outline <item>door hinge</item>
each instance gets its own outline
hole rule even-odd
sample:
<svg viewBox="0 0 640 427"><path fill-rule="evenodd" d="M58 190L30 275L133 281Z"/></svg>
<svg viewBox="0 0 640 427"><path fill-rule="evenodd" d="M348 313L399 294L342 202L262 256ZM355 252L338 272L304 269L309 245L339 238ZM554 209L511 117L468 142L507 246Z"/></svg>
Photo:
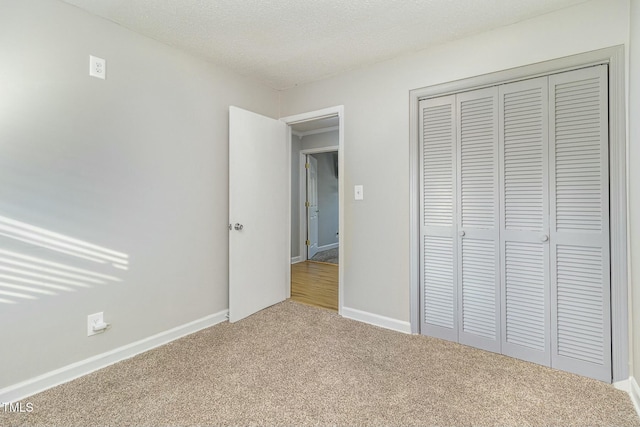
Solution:
<svg viewBox="0 0 640 427"><path fill-rule="evenodd" d="M309 163L305 163L305 169L309 169L310 165Z"/></svg>
<svg viewBox="0 0 640 427"><path fill-rule="evenodd" d="M307 200L305 203L305 207L310 207L310 204Z"/></svg>
<svg viewBox="0 0 640 427"><path fill-rule="evenodd" d="M306 246L310 246L310 241L308 240L305 241Z"/></svg>

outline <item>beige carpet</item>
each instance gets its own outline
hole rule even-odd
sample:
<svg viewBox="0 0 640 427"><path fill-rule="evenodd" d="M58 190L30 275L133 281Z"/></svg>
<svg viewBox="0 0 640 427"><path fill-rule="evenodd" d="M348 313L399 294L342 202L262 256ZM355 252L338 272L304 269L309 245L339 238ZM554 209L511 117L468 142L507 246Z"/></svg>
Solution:
<svg viewBox="0 0 640 427"><path fill-rule="evenodd" d="M440 340L398 333L341 318L335 312L286 301L235 324L221 324L27 399L35 407L31 414L0 414L0 424L7 425L424 425L640 425L628 396L608 384Z"/></svg>

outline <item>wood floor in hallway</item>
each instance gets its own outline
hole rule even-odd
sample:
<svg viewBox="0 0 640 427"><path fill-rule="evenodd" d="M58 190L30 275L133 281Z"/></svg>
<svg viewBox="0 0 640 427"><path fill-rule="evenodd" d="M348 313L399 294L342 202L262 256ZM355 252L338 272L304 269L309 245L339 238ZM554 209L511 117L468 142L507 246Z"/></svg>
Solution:
<svg viewBox="0 0 640 427"><path fill-rule="evenodd" d="M315 306L338 311L338 265L318 262L306 261L300 263L292 264L291 269L291 299L295 301Z"/></svg>

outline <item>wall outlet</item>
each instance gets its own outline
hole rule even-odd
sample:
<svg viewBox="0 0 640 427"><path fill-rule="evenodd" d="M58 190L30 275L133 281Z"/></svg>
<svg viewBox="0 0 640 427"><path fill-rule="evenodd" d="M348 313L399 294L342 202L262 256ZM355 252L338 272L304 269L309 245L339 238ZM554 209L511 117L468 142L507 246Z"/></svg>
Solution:
<svg viewBox="0 0 640 427"><path fill-rule="evenodd" d="M98 78L102 79L106 79L106 60L101 58L90 55L90 66L89 75Z"/></svg>
<svg viewBox="0 0 640 427"><path fill-rule="evenodd" d="M105 329L95 330L94 327L99 327L105 324L104 319L103 312L92 314L87 316L87 336L91 336L100 333L104 332Z"/></svg>

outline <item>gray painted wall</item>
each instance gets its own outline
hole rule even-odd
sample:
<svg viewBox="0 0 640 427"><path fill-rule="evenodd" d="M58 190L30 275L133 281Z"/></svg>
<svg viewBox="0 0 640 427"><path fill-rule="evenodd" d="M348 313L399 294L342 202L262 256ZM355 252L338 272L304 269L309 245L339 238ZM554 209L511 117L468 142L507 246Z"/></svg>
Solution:
<svg viewBox="0 0 640 427"><path fill-rule="evenodd" d="M345 225L345 235L341 239L344 256L344 306L407 322L410 316L410 197L409 108L408 95L411 90L602 48L629 43L629 0L595 0L487 32L437 46L430 49L338 75L332 78L296 87L282 93L281 112L283 116L344 104ZM353 201L353 187L357 184L364 184L364 201ZM640 215L630 215L632 229L640 226ZM630 191L640 192L640 187L630 187Z"/></svg>
<svg viewBox="0 0 640 427"><path fill-rule="evenodd" d="M17 304L0 303L0 323L3 327L0 351L0 388L1 388L224 310L228 307L228 109L233 104L272 117L278 117L278 93L260 84L200 60L57 0L3 0L0 24L0 215L128 254L131 268L126 271L2 239L1 248L21 249L29 255L116 276L122 281L56 291L55 296L21 291L38 299L0 296ZM100 336L86 337L86 317L101 310L113 328ZM89 54L107 59L107 80L99 80L88 75Z"/></svg>
<svg viewBox="0 0 640 427"><path fill-rule="evenodd" d="M334 163L334 156L338 153L321 153L312 155L317 159L318 171L318 241L319 247L338 243L339 217L338 188L338 179L336 175Z"/></svg>
<svg viewBox="0 0 640 427"><path fill-rule="evenodd" d="M629 180L631 184L628 188L630 197L629 204L630 238L631 244L630 263L631 273L630 277L632 285L632 309L630 313L630 336L632 340L630 346L632 353L632 365L630 371L637 383L640 379L640 266L638 262L640 255L640 186L640 171L637 166L640 162L640 106L640 2L635 0L631 2L630 19L630 68L629 119L630 134L629 149L629 165L633 165L629 169Z"/></svg>

